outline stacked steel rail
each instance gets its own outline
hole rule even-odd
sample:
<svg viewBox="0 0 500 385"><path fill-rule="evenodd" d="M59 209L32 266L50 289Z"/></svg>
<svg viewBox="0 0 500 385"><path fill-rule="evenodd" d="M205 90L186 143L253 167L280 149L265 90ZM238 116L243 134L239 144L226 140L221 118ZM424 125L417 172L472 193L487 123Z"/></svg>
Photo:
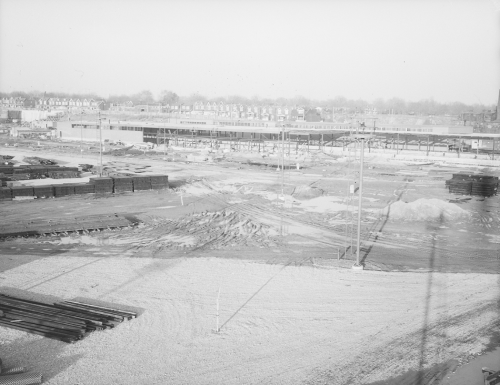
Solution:
<svg viewBox="0 0 500 385"><path fill-rule="evenodd" d="M3 174L2 179L6 181L13 181L35 179L54 178L52 179L71 178L75 178L80 176L80 170L76 167L68 167L37 165L21 165L19 166L0 166L0 173Z"/></svg>
<svg viewBox="0 0 500 385"><path fill-rule="evenodd" d="M69 195L92 194L106 194L132 192L136 191L169 189L168 175L141 175L128 177L123 176L109 177L102 177L92 178L89 183L70 183L50 185L26 186L0 187L0 200L10 200L14 198L25 197L47 198L69 196Z"/></svg>
<svg viewBox="0 0 500 385"><path fill-rule="evenodd" d="M151 187L153 190L168 189L169 187L168 180L168 176L166 175L150 175Z"/></svg>
<svg viewBox="0 0 500 385"><path fill-rule="evenodd" d="M107 230L111 229L127 227L137 225L138 221L114 214L102 215L95 215L55 220L38 219L25 222L0 224L0 238L26 236L39 236L61 234L76 232L83 232Z"/></svg>
<svg viewBox="0 0 500 385"><path fill-rule="evenodd" d="M113 176L115 177L112 177L114 189L115 194L116 193L128 192L132 192L134 191L133 186L133 179L129 177L117 176Z"/></svg>
<svg viewBox="0 0 500 385"><path fill-rule="evenodd" d="M483 175L453 174L452 179L446 180L445 184L449 189L450 193L488 197L492 196L497 194L499 182L498 177Z"/></svg>
<svg viewBox="0 0 500 385"><path fill-rule="evenodd" d="M49 304L9 296L0 294L0 326L16 329L69 343L73 343L83 338L92 332L112 328L124 321L137 317L137 313L104 307L73 301L65 301Z"/></svg>

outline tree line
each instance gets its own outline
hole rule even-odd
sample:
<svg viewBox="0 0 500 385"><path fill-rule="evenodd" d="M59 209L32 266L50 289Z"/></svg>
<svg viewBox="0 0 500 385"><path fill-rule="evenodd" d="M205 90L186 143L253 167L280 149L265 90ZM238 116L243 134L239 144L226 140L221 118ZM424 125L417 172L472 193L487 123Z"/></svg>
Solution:
<svg viewBox="0 0 500 385"><path fill-rule="evenodd" d="M131 100L134 104L174 104L181 103L191 105L199 101L234 103L248 105L281 105L330 108L344 108L350 111L363 111L368 107L375 107L379 113L403 114L407 113L437 115L457 115L464 112L472 112L477 113L486 110L494 110L496 105L474 104L467 104L460 102L443 103L437 102L432 99L425 99L418 101L407 101L401 98L395 97L388 99L377 98L371 103L361 99L350 99L340 96L325 100L311 99L301 96L297 96L290 98L261 98L257 96L249 98L238 95L211 98L195 93L188 96L180 96L171 90L163 90L156 97L149 89L133 94L111 95L107 100L112 103L123 103ZM35 91L31 92L15 91L8 93L0 92L0 97L49 97L89 99L91 98L99 100L105 99L94 93L75 93L39 92Z"/></svg>

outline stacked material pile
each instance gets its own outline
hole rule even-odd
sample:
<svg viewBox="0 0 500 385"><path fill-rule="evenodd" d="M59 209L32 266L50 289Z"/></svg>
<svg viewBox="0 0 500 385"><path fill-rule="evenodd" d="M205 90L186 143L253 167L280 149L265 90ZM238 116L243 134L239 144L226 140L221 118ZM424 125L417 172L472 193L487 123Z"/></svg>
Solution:
<svg viewBox="0 0 500 385"><path fill-rule="evenodd" d="M168 175L139 175L141 176L125 177L124 176L91 178L89 183L73 183L50 185L24 186L0 187L0 200L10 200L14 198L27 197L45 198L54 197L60 197L74 195L97 193L96 194L129 192L154 189L169 189Z"/></svg>
<svg viewBox="0 0 500 385"><path fill-rule="evenodd" d="M0 187L0 200L7 199L11 199L12 197L12 192L11 188L7 187Z"/></svg>
<svg viewBox="0 0 500 385"><path fill-rule="evenodd" d="M23 160L27 163L28 163L32 165L55 165L58 163L52 160L38 157L25 157Z"/></svg>
<svg viewBox="0 0 500 385"><path fill-rule="evenodd" d="M149 176L147 175L134 175L133 177L132 175L133 185L134 191L146 190L150 190L151 188L151 180Z"/></svg>
<svg viewBox="0 0 500 385"><path fill-rule="evenodd" d="M95 185L95 193L99 194L106 193L113 193L113 179L109 177L100 177L96 178L91 178L90 183Z"/></svg>
<svg viewBox="0 0 500 385"><path fill-rule="evenodd" d="M21 165L17 167L7 166L0 166L0 173L3 174L11 180L43 179L43 178L50 177L55 179L80 177L80 173L77 167L41 166L43 165Z"/></svg>
<svg viewBox="0 0 500 385"><path fill-rule="evenodd" d="M34 195L38 198L49 198L54 197L54 187L51 185L43 185L41 186L33 186L34 191Z"/></svg>
<svg viewBox="0 0 500 385"><path fill-rule="evenodd" d="M168 184L168 176L166 175L150 175L151 187L153 190L164 189L168 189L169 185Z"/></svg>
<svg viewBox="0 0 500 385"><path fill-rule="evenodd" d="M22 167L20 168L15 168L11 177L12 180L26 180L30 179L30 171L28 168Z"/></svg>
<svg viewBox="0 0 500 385"><path fill-rule="evenodd" d="M34 195L34 190L32 186L14 186L16 187L11 187L12 194L12 198L21 197L33 197Z"/></svg>
<svg viewBox="0 0 500 385"><path fill-rule="evenodd" d="M9 176L13 174L14 168L13 166L0 166L0 173L5 174L7 176Z"/></svg>
<svg viewBox="0 0 500 385"><path fill-rule="evenodd" d="M0 358L0 385L37 385L42 383L42 373L28 373L25 367L11 367L9 368L4 366Z"/></svg>
<svg viewBox="0 0 500 385"><path fill-rule="evenodd" d="M0 187L4 187L8 184L6 182L10 180L10 177L9 177L4 174L0 172Z"/></svg>
<svg viewBox="0 0 500 385"><path fill-rule="evenodd" d="M498 177L489 176L483 175L470 175L473 180L472 187L472 192L471 190L472 195L489 197L497 194L498 188L498 181L499 183Z"/></svg>
<svg viewBox="0 0 500 385"><path fill-rule="evenodd" d="M487 197L496 195L498 188L498 177L484 175L454 174L453 173L452 179L446 180L445 183L451 193L466 195L484 196Z"/></svg>
<svg viewBox="0 0 500 385"><path fill-rule="evenodd" d="M59 169L55 170L49 170L47 174L48 174L48 177L55 179L76 178L80 177L80 173L77 167L60 167Z"/></svg>
<svg viewBox="0 0 500 385"><path fill-rule="evenodd" d="M114 186L114 191L115 193L128 192L133 192L133 182L132 178L128 177L118 176L114 176L116 177L112 177Z"/></svg>
<svg viewBox="0 0 500 385"><path fill-rule="evenodd" d="M128 227L136 225L139 221L133 218L126 218L119 215L114 214L110 215L95 215L79 217L70 217L58 220L34 219L28 221L0 223L0 239L9 237L30 236L41 236L72 233L73 232L86 232L96 230L102 231L111 229Z"/></svg>
<svg viewBox="0 0 500 385"><path fill-rule="evenodd" d="M30 168L29 166L30 179L45 179L48 173L47 167L41 166L31 166Z"/></svg>
<svg viewBox="0 0 500 385"><path fill-rule="evenodd" d="M62 341L72 343L84 338L91 332L115 327L118 323L135 318L137 313L108 308L72 301L66 301L50 304L27 300L0 294L0 326L16 329Z"/></svg>
<svg viewBox="0 0 500 385"><path fill-rule="evenodd" d="M55 197L59 197L71 195L74 195L75 193L74 185L70 184L62 184L58 185L53 185L54 191L54 195Z"/></svg>
<svg viewBox="0 0 500 385"><path fill-rule="evenodd" d="M89 164L79 164L79 169L80 167L81 171L86 172L91 172L93 168L93 165Z"/></svg>
<svg viewBox="0 0 500 385"><path fill-rule="evenodd" d="M73 184L75 194L84 194L95 193L95 185L90 183L86 183L84 184Z"/></svg>

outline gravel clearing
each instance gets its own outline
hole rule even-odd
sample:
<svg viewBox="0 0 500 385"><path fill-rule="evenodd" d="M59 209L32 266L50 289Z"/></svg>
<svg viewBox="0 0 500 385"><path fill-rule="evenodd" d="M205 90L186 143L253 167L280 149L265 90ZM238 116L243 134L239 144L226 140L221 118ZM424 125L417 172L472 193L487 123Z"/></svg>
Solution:
<svg viewBox="0 0 500 385"><path fill-rule="evenodd" d="M423 348L425 368L473 350L480 351L486 339L476 338L474 343L465 342L477 334L477 327L496 318L497 293L487 289L496 283L496 276L473 274L436 274L373 272L262 264L243 261L209 258L163 260L143 258L48 257L15 268L2 275L2 285L66 299L87 298L139 308L139 317L106 331L93 333L84 340L72 345L8 329L0 335L5 362L29 362L32 370L43 372L48 384L82 383L87 384L180 384L345 383L364 384L390 377L418 366ZM220 286L220 333L216 333L216 297ZM403 362L398 358L403 346L396 346L403 340L408 355ZM420 332L424 326L429 332L423 341ZM428 293L429 278L434 281L433 289ZM466 319L461 316L465 309L471 315ZM434 298L429 303L425 298L430 295Z"/></svg>

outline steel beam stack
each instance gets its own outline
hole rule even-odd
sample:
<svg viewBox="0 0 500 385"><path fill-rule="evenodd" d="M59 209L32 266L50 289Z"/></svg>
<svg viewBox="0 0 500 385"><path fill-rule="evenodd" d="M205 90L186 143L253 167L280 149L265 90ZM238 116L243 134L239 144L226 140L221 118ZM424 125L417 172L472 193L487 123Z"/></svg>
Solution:
<svg viewBox="0 0 500 385"><path fill-rule="evenodd" d="M74 188L75 194L86 194L95 193L95 185L90 183L85 183L87 184L74 184Z"/></svg>
<svg viewBox="0 0 500 385"><path fill-rule="evenodd" d="M55 197L59 197L71 195L74 195L75 193L74 185L70 184L62 184L58 185L54 185L54 195Z"/></svg>
<svg viewBox="0 0 500 385"><path fill-rule="evenodd" d="M150 175L151 185L152 190L167 189L169 188L168 181L168 176L166 175Z"/></svg>
<svg viewBox="0 0 500 385"><path fill-rule="evenodd" d="M12 191L10 187L0 187L0 200L9 199L9 200L12 199Z"/></svg>
<svg viewBox="0 0 500 385"><path fill-rule="evenodd" d="M16 329L62 341L72 343L82 339L91 332L115 327L119 323L136 317L137 313L93 305L80 302L64 301L50 304L27 300L0 294L0 326Z"/></svg>
<svg viewBox="0 0 500 385"><path fill-rule="evenodd" d="M132 192L134 191L133 186L133 179L129 177L116 176L111 178L113 179L114 191L115 193L128 192Z"/></svg>
<svg viewBox="0 0 500 385"><path fill-rule="evenodd" d="M54 191L54 187L51 185L42 185L40 186L35 186L33 187L34 191L34 195L38 198L50 198L55 196Z"/></svg>
<svg viewBox="0 0 500 385"><path fill-rule="evenodd" d="M14 186L16 187L11 187L12 192L12 196L13 198L20 197L30 197L34 196L34 191L33 187L29 186Z"/></svg>
<svg viewBox="0 0 500 385"><path fill-rule="evenodd" d="M448 188L450 193L488 197L496 195L498 191L498 177L483 175L453 174L452 179L446 180L445 183Z"/></svg>
<svg viewBox="0 0 500 385"><path fill-rule="evenodd" d="M134 191L149 190L151 190L151 181L150 176L146 175L134 175L133 177L132 175L133 185Z"/></svg>
<svg viewBox="0 0 500 385"><path fill-rule="evenodd" d="M109 193L113 193L113 179L109 177L100 177L96 178L92 178L89 182L95 185L95 193L98 194Z"/></svg>

